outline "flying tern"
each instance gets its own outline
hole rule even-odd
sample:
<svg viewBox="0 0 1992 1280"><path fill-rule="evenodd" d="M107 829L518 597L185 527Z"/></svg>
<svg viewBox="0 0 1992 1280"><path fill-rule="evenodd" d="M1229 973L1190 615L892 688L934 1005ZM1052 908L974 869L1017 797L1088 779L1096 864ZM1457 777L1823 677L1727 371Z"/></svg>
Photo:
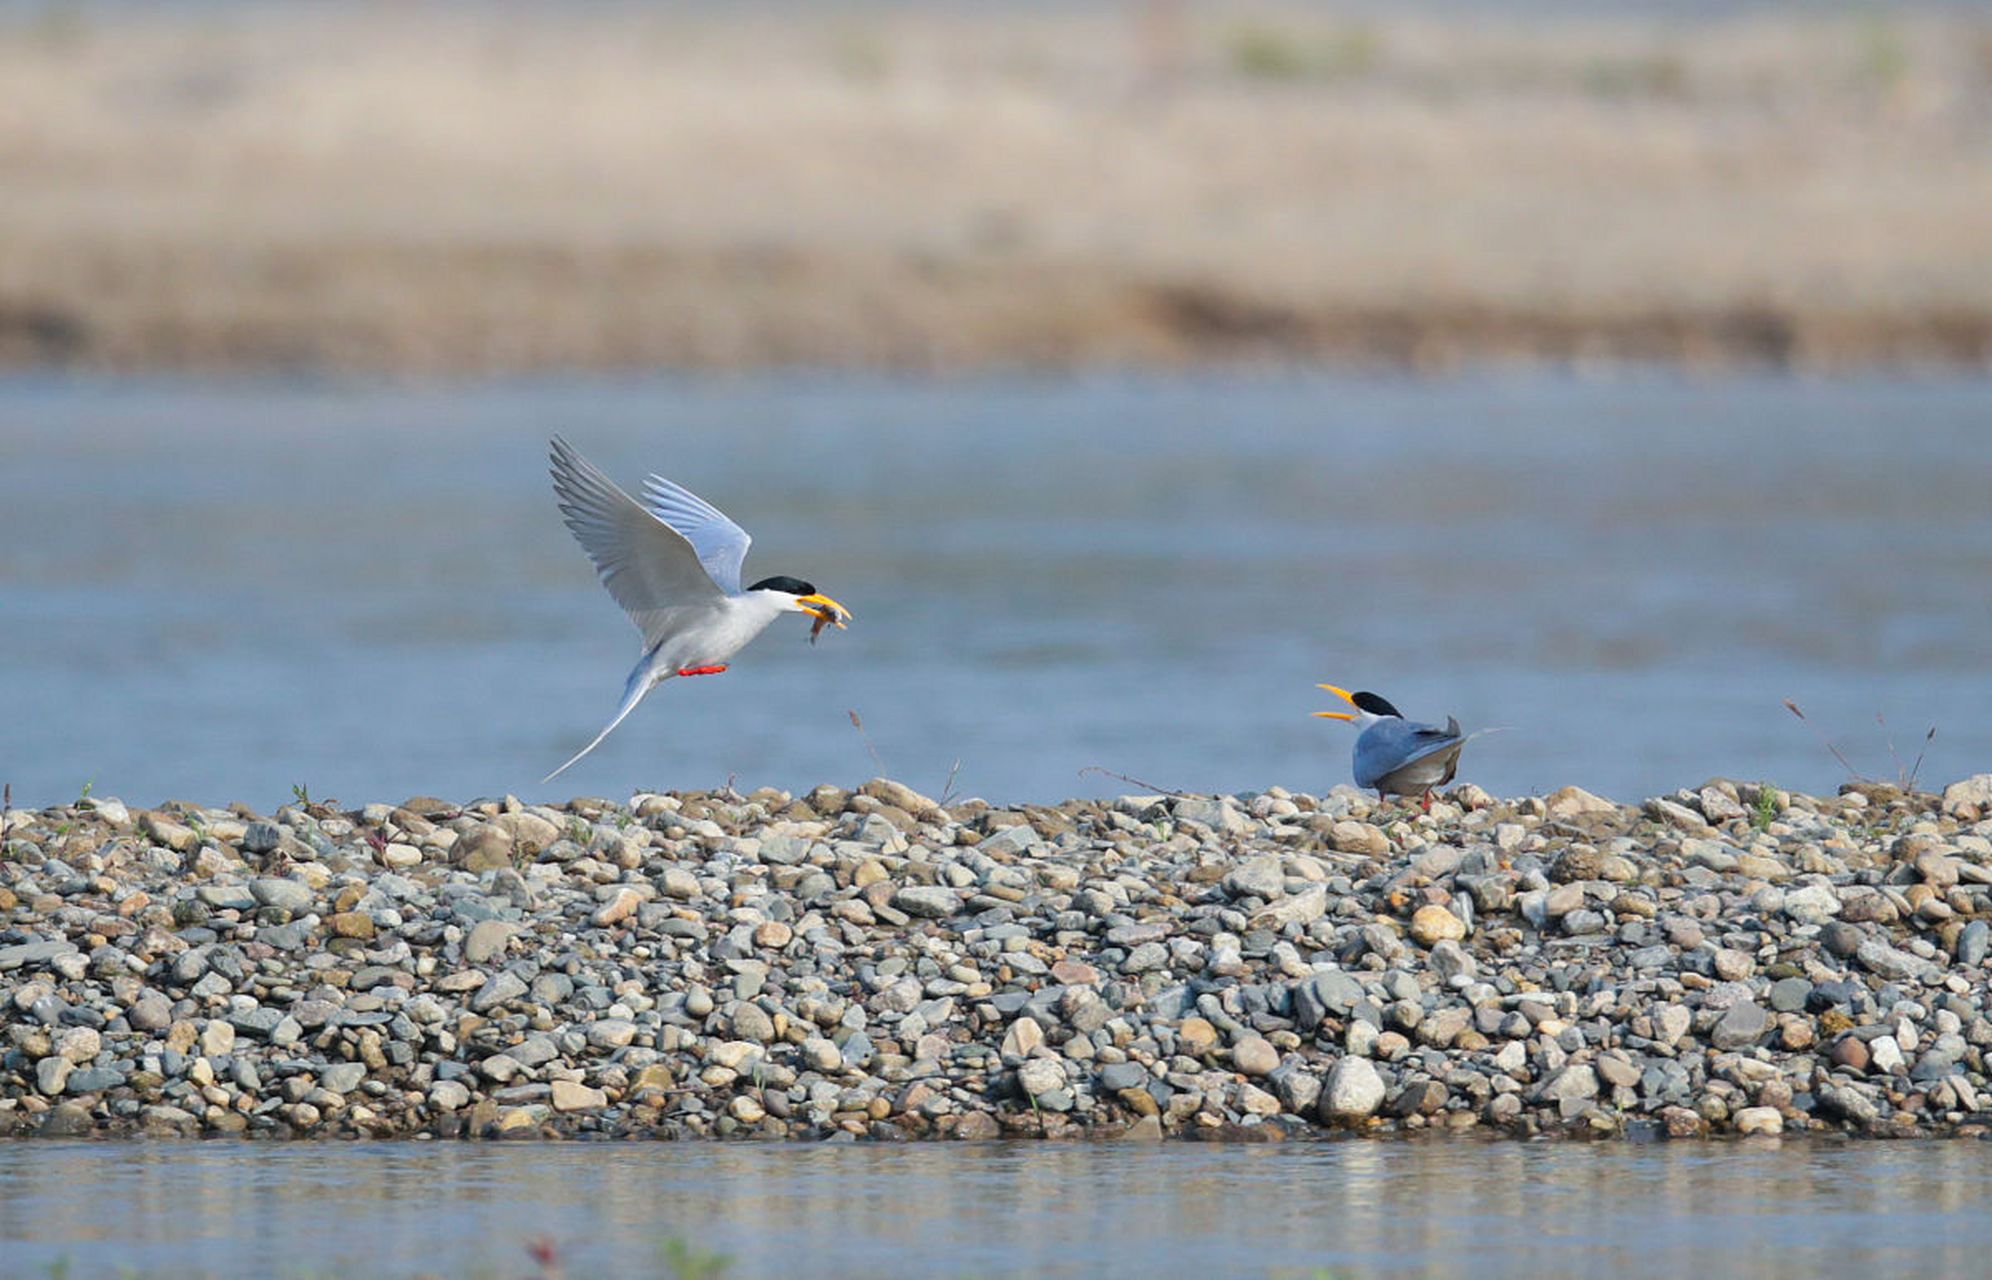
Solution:
<svg viewBox="0 0 1992 1280"><path fill-rule="evenodd" d="M1352 693L1331 684L1317 685L1351 703L1353 712L1321 711L1313 715L1351 722L1359 730L1353 753L1353 775L1358 786L1383 794L1422 795L1426 809L1430 807L1432 789L1453 780L1462 748L1469 739L1452 716L1443 727L1407 721L1394 706L1378 694L1365 691Z"/></svg>
<svg viewBox="0 0 1992 1280"><path fill-rule="evenodd" d="M565 523L593 562L605 587L642 633L642 652L612 718L587 746L541 781L549 781L582 759L608 736L654 686L672 677L723 673L732 657L782 614L795 611L815 617L811 643L827 624L843 629L852 615L845 607L796 577L774 576L741 589L741 569L751 536L716 508L678 484L653 474L647 478L640 504L558 436L550 442L552 482Z"/></svg>

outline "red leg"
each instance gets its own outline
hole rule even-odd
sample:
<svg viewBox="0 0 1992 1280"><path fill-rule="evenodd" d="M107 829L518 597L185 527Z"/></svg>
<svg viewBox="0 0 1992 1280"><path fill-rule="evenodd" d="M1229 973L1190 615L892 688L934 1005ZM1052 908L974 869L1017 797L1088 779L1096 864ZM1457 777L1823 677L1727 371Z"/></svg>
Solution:
<svg viewBox="0 0 1992 1280"><path fill-rule="evenodd" d="M1432 805L1432 792L1428 787L1423 794L1422 800L1423 810L1426 814L1430 812Z"/></svg>
<svg viewBox="0 0 1992 1280"><path fill-rule="evenodd" d="M724 673L729 667L725 664L680 668L676 673L679 676L694 676Z"/></svg>

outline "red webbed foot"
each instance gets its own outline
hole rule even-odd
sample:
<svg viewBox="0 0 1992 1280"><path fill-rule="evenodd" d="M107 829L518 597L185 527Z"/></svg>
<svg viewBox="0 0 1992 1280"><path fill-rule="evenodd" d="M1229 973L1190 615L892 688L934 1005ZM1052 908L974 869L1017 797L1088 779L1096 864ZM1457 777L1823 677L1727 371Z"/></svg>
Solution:
<svg viewBox="0 0 1992 1280"><path fill-rule="evenodd" d="M675 673L679 676L694 676L716 674L725 672L728 668L728 664L717 664L704 666L681 668Z"/></svg>

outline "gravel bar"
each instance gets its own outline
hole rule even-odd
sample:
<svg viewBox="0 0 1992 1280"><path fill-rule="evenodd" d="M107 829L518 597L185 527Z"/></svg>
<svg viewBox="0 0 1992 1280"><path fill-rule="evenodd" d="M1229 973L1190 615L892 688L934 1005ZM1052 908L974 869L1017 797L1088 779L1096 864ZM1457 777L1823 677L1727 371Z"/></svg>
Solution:
<svg viewBox="0 0 1992 1280"><path fill-rule="evenodd" d="M1463 786L1425 812L1357 794L1137 795L1040 807L938 802L883 778L851 791L649 794L552 806L417 797L398 805L136 809L109 798L4 813L0 865L0 1135L918 1140L1065 1137L1262 1141L1421 1131L1634 1138L1795 1133L1973 1137L1992 1132L1987 955L1992 916L1992 773L1932 794L1858 783L1821 798L1722 780L1629 807L1574 789L1509 801Z"/></svg>

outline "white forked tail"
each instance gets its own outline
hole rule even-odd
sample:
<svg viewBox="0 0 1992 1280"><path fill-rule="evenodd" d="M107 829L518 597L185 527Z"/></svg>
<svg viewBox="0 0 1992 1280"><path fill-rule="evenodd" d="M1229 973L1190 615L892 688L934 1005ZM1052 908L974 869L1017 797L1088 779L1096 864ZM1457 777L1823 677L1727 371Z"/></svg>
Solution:
<svg viewBox="0 0 1992 1280"><path fill-rule="evenodd" d="M540 780L543 784L562 774L587 755L607 737L638 704L649 690L649 663L646 656L631 674L621 702L610 721L587 746L566 762Z"/></svg>

